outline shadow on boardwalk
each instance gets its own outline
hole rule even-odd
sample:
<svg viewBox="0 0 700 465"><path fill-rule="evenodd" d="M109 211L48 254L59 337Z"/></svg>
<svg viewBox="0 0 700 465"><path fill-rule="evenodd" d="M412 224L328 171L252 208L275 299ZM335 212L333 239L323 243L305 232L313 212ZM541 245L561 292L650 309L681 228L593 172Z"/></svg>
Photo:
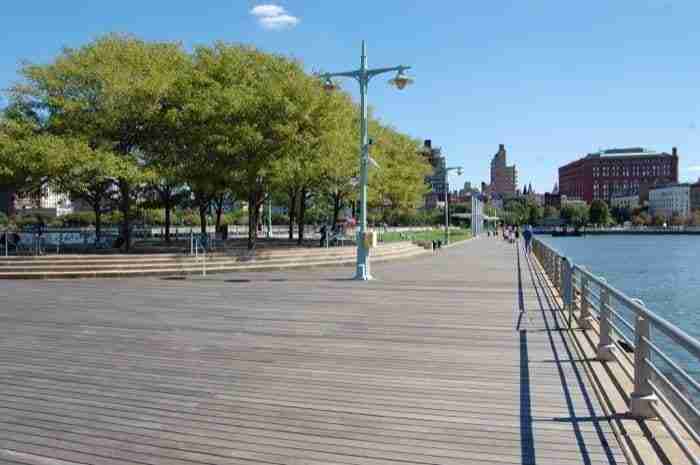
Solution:
<svg viewBox="0 0 700 465"><path fill-rule="evenodd" d="M614 464L620 463L615 457L601 426L603 422L609 430L609 416L599 416L588 387L588 380L579 365L583 362L573 354L572 343L564 329L563 313L555 294L539 267L533 262L534 258L523 253L522 260L520 247L516 247L517 251L516 256L518 288L518 299L520 312L517 327L520 333L521 430L522 448L522 464L536 463L532 422L557 422L570 424L574 433L577 447L583 464L592 464L588 443L582 432L581 423L588 423L592 425L607 457L607 463ZM537 330L545 332L551 349L552 359L543 362L555 363L566 404L568 416L560 416L549 419L533 418L531 408L530 379L528 353L528 329L522 329L523 317L532 311L541 316L544 327ZM529 309L525 307L523 273L530 280L524 286L532 286L536 297L534 308ZM585 408L582 413L575 405L572 391L579 391L585 403Z"/></svg>

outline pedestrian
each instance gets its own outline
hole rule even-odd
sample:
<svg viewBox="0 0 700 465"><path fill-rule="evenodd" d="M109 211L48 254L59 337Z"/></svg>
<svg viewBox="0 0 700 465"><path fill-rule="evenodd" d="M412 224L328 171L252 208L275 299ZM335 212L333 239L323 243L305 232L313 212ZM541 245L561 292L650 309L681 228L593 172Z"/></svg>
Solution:
<svg viewBox="0 0 700 465"><path fill-rule="evenodd" d="M432 248L433 254L436 254L437 252L437 242L436 240L432 240Z"/></svg>
<svg viewBox="0 0 700 465"><path fill-rule="evenodd" d="M528 225L524 231L523 234L523 238L525 242L525 250L526 254L530 254L531 252L531 244L533 233L530 226Z"/></svg>
<svg viewBox="0 0 700 465"><path fill-rule="evenodd" d="M320 232L320 236L321 234L320 241L320 247L322 247L324 246L326 242L327 231L327 227L325 224L321 227Z"/></svg>

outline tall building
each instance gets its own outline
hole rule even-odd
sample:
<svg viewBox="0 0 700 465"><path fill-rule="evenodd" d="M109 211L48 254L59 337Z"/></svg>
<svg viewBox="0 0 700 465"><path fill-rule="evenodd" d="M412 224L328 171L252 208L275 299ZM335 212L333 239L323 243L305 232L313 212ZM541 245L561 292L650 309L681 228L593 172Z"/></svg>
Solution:
<svg viewBox="0 0 700 465"><path fill-rule="evenodd" d="M661 187L652 188L649 192L649 207L651 215L658 215L666 218L670 218L674 215L679 215L685 218L689 217L691 210L691 188L690 184L674 184Z"/></svg>
<svg viewBox="0 0 700 465"><path fill-rule="evenodd" d="M423 155L431 165L433 170L431 174L425 178L425 182L430 186L430 192L425 195L425 207L429 209L435 208L440 204L444 202L447 189L444 172L446 168L446 161L439 147L433 147L431 140L425 140L422 150Z"/></svg>
<svg viewBox="0 0 700 465"><path fill-rule="evenodd" d="M515 196L517 188L517 170L515 165L507 166L507 157L504 144L500 144L498 152L494 156L491 162L491 179L490 190L492 194L497 194L503 196Z"/></svg>
<svg viewBox="0 0 700 465"><path fill-rule="evenodd" d="M647 200L649 189L656 186L678 182L678 150L674 147L671 154L639 148L612 149L589 154L582 158L559 168L559 193L569 197L582 199L589 203L597 198L609 202L614 195L629 194L639 194L641 201Z"/></svg>

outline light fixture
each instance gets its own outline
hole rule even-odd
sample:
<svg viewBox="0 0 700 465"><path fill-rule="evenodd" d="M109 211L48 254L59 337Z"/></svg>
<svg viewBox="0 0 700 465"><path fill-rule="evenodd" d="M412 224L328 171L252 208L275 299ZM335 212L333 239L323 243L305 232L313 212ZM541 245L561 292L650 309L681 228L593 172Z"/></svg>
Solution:
<svg viewBox="0 0 700 465"><path fill-rule="evenodd" d="M325 90L331 92L331 91L335 91L337 88L336 84L332 81L330 77L326 77L323 86Z"/></svg>
<svg viewBox="0 0 700 465"><path fill-rule="evenodd" d="M402 90L408 85L412 84L414 81L414 79L408 76L405 72L403 68L398 71L396 76L393 79L389 80L389 84L394 85L397 89Z"/></svg>

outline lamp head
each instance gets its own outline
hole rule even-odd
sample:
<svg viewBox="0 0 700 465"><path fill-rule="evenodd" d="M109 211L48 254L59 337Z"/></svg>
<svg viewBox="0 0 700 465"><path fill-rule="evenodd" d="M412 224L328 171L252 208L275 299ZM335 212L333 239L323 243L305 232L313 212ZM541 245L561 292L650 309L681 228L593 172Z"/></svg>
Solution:
<svg viewBox="0 0 700 465"><path fill-rule="evenodd" d="M407 75L404 69L400 69L395 77L388 82L394 86L398 89L401 90L414 82L414 79Z"/></svg>
<svg viewBox="0 0 700 465"><path fill-rule="evenodd" d="M332 81L330 77L326 77L324 81L324 82L323 86L325 90L331 92L336 90L337 89L337 85Z"/></svg>
<svg viewBox="0 0 700 465"><path fill-rule="evenodd" d="M457 172L458 176L461 176L463 174L463 170L460 166L460 168L458 168Z"/></svg>

